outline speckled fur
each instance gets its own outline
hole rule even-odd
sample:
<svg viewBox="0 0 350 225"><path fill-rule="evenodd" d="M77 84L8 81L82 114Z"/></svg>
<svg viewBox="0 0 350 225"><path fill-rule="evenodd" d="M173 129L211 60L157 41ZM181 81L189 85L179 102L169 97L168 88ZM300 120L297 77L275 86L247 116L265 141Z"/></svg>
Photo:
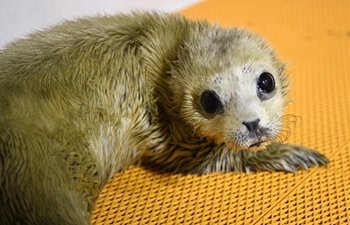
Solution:
<svg viewBox="0 0 350 225"><path fill-rule="evenodd" d="M243 29L224 29L202 21L189 21L181 16L152 13L135 13L131 15L88 18L70 22L65 22L50 29L38 32L7 46L0 54L0 224L88 224L91 211L98 194L113 173L123 171L131 165L146 163L173 172L202 174L211 172L281 170L295 172L299 169L306 169L314 165L326 165L329 161L317 152L303 147L277 143L282 128L283 110L288 101L288 79L285 75L285 65L277 59L274 52L262 38ZM207 89L215 90L224 104L224 113L216 116L206 115L199 105L200 93ZM248 135L242 121L260 117L264 141L272 143L259 151L245 150L256 140ZM264 71L268 71L276 77L276 93L264 102L256 96L256 77Z"/></svg>

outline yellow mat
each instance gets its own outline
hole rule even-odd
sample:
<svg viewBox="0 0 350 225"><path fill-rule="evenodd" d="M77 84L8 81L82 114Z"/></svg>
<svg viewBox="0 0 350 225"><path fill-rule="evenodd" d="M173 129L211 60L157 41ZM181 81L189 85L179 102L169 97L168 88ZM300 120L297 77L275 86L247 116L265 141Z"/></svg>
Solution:
<svg viewBox="0 0 350 225"><path fill-rule="evenodd" d="M124 173L116 174L106 186L99 198L91 221L96 225L105 224L350 224L350 119L349 46L350 37L349 18L349 0L307 0L279 1L273 0L209 0L181 12L189 18L205 19L226 26L243 26L266 37L284 59L290 61L290 72L293 78L291 96L293 101L287 108L286 112L301 116L302 121L297 124L287 142L305 145L317 149L332 160L328 168L313 168L308 172L301 172L297 175L280 172L271 173L267 172L248 174L213 174L202 176L188 176L165 174L159 174L134 166Z"/></svg>

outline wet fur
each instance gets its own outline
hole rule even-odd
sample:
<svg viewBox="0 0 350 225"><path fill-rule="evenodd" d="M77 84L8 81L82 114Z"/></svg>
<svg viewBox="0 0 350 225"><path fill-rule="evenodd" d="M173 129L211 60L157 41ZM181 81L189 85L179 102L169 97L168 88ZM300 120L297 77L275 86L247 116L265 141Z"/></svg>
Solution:
<svg viewBox="0 0 350 225"><path fill-rule="evenodd" d="M243 29L224 29L202 21L190 21L178 15L173 16L153 13L135 13L131 15L88 18L63 23L47 30L35 33L26 38L10 44L0 52L0 175L0 224L89 224L90 214L98 194L113 173L125 170L131 165L143 163L178 173L202 173L236 171L276 171L281 170L294 172L314 166L326 165L328 161L322 154L304 147L277 143L283 124L283 110L288 101L288 79L285 73L285 65L277 59L274 52L262 38ZM270 144L260 151L245 150L254 140L247 136L242 121L252 119L258 116L262 118L262 125L269 127L269 132L264 131ZM207 89L215 89L225 105L225 113L213 116L205 114L198 103L200 93ZM256 97L255 78L262 70L268 70L275 75L277 90L273 97L263 101ZM245 137L239 140L236 134L241 134Z"/></svg>

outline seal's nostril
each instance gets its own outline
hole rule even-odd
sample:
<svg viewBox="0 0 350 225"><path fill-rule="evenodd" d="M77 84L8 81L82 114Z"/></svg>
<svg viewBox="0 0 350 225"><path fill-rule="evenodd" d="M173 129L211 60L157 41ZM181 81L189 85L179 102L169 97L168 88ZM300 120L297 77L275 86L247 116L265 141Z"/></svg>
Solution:
<svg viewBox="0 0 350 225"><path fill-rule="evenodd" d="M257 130L258 128L258 124L260 121L259 117L258 119L257 119L253 121L245 122L245 121L241 123L246 126L249 131L253 131L252 132Z"/></svg>

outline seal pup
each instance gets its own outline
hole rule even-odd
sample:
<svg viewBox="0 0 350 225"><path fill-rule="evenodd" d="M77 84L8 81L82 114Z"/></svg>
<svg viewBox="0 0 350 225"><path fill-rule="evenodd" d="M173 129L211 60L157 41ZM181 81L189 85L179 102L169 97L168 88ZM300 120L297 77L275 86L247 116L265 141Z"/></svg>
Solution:
<svg viewBox="0 0 350 225"><path fill-rule="evenodd" d="M6 46L0 54L0 224L89 224L90 215L97 197L107 180L115 173L127 169L130 165L149 164L177 173L202 173L236 171L287 171L294 172L314 166L322 166L328 163L327 158L316 151L300 146L278 143L285 138L283 124L288 122L282 112L288 102L288 78L285 73L286 67L262 38L244 29L225 29L204 21L190 21L181 16L156 13L133 13L128 15L105 16L67 21L46 30L40 31Z"/></svg>

